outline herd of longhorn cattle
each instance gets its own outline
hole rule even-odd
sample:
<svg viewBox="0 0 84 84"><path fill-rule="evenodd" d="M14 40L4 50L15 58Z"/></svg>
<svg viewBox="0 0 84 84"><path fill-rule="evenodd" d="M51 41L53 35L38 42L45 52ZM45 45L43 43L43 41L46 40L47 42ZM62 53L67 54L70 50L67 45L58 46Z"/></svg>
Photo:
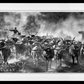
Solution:
<svg viewBox="0 0 84 84"><path fill-rule="evenodd" d="M15 52L16 54L15 56L17 60L18 56L18 55L22 55L27 57L31 57L33 61L33 63L36 65L38 65L40 59L41 60L45 61L46 65L46 70L48 70L48 65L49 63L51 68L51 64L53 60L55 60L59 62L60 62L60 66L62 65L62 61L64 57L69 56L67 57L71 57L72 63L75 64L75 60L75 58L77 62L76 63L79 63L79 58L83 59L82 58L84 53L83 54L84 50L84 44L80 41L76 41L74 37L72 40L71 40L54 37L40 36L39 36L35 34L36 35L29 34L28 36L26 35L21 35L21 34L17 29L16 27L14 30L9 30L14 33L13 37L9 38L9 37L5 40L6 39L1 39L0 42L0 47L1 55L3 58L3 63L9 64L8 63L8 61L7 61L11 54L11 53ZM15 36L16 34L20 36L18 37L20 38L14 37L14 34Z"/></svg>

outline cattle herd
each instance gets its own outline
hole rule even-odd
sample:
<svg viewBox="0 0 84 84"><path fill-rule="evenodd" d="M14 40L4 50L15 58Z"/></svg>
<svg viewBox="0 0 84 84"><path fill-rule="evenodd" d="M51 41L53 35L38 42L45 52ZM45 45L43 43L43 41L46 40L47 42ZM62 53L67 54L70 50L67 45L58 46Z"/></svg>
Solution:
<svg viewBox="0 0 84 84"><path fill-rule="evenodd" d="M80 60L78 59L83 59L84 45L81 41L77 41L76 42L75 37L71 40L72 39L65 39L58 37L43 36L39 36L36 34L30 34L29 32L29 35L23 35L18 31L16 27L15 28L14 30L9 30L9 31L14 33L14 35L10 38L11 37L7 37L7 39L1 39L0 42L0 51L1 51L0 55L3 59L2 65L9 65L8 60L12 53L15 53L15 55L14 55L17 60L19 55L24 56L27 58L32 58L32 63L36 66L38 66L40 60L45 62L46 68L45 66L46 70L47 72L48 70L49 69L47 68L52 67L52 61L54 60L57 66L62 66L63 59L64 61L66 57L67 58L70 58L71 61L68 62L70 62L74 65L75 64L80 64ZM13 36L17 35L19 36L15 37Z"/></svg>

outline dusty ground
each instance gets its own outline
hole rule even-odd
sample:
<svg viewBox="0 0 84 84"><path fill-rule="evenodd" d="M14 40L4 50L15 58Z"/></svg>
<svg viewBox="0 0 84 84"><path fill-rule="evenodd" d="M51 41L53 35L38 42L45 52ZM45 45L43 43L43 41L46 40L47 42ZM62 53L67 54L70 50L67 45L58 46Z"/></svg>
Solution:
<svg viewBox="0 0 84 84"><path fill-rule="evenodd" d="M74 65L70 62L63 62L61 67L58 66L54 60L52 63L52 67L47 70L49 71L46 71L46 67L45 62L40 60L37 66L32 62L32 58L26 58L28 59L24 59L19 61L20 60L14 60L13 58L13 61L15 61L13 64L11 60L11 64L10 62L10 59L9 62L10 64L8 65L0 65L0 73L80 73L84 72L84 65L83 67L84 64L80 65L78 64L74 64Z"/></svg>

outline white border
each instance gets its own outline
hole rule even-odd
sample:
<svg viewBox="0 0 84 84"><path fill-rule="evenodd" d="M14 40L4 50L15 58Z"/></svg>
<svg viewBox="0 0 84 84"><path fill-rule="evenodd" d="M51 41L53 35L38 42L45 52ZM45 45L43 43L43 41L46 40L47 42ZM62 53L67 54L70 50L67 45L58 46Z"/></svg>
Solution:
<svg viewBox="0 0 84 84"><path fill-rule="evenodd" d="M14 3L16 4L12 3L7 4L9 3L2 4L4 3L1 4L0 2L0 12L84 12L84 4L80 3L82 4L76 4L70 3L64 4L66 3L62 4L58 4L60 3L56 4L54 3L50 4L46 4L42 3L44 4L38 3L36 4L32 3L34 4L28 3L30 4L26 3L24 4L20 3L22 4ZM80 79L80 81L84 80L84 74L82 73L75 73L77 74L73 73L68 73L70 74L66 73L9 73L11 74L7 73L8 74L4 73L1 73L0 76L0 80L3 81L19 81L17 80L24 81L46 81L44 80L53 81L75 81L73 80L79 81Z"/></svg>
<svg viewBox="0 0 84 84"><path fill-rule="evenodd" d="M42 3L31 3L33 4L29 3L30 4L27 3L23 4L25 3L21 3L17 4L19 3L13 4L15 3L11 3L7 4L9 3L2 4L4 3L1 4L0 2L0 11L7 12L5 11L9 12L7 11L12 12L20 11L20 12L24 11L28 11L33 12L31 11L35 12L33 11L37 12L41 12L39 11L44 12L79 12L84 11L84 4L83 3L77 4L78 3L72 4L74 3L70 4L72 3L66 3L68 4L63 3L59 4L60 3L54 4L56 3L50 4L51 3L46 4Z"/></svg>
<svg viewBox="0 0 84 84"><path fill-rule="evenodd" d="M84 74L82 73L68 73L70 74L66 73L10 73L12 74L7 73L9 74L3 73L1 74L0 75L0 81L79 81L80 79L80 81L84 80Z"/></svg>

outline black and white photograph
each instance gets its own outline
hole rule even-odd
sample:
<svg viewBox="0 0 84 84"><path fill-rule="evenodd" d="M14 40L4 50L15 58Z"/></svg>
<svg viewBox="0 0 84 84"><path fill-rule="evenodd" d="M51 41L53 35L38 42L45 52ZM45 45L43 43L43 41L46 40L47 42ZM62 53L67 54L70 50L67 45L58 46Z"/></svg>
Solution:
<svg viewBox="0 0 84 84"><path fill-rule="evenodd" d="M38 4L37 5L31 4L33 5L27 4L22 5L18 4L12 4L6 5L0 4L0 73L1 77L0 80L3 79L5 79L7 76L8 81L11 78L15 77L15 79L22 78L21 80L34 79L31 77L35 77L34 80L37 78L40 79L43 77L42 79L44 79L51 80L49 79L56 80L66 79L70 80L73 79L77 77L81 79L83 79L84 67L84 6L82 3L80 6L72 4L65 4L68 6L66 6L62 4L51 4L47 5L45 4L42 6ZM79 76L74 75L74 73L79 74ZM80 77L81 72L82 74Z"/></svg>
<svg viewBox="0 0 84 84"><path fill-rule="evenodd" d="M60 73L62 72L67 73L80 72L84 72L84 30L84 12L0 12L0 73L47 73L45 72L52 73Z"/></svg>

